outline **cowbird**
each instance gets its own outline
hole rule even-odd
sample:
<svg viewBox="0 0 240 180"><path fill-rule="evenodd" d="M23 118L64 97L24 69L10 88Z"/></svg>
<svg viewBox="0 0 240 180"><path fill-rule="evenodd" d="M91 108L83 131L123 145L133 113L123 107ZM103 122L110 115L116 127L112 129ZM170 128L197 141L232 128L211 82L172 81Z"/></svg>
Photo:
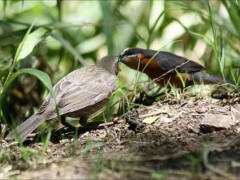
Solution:
<svg viewBox="0 0 240 180"><path fill-rule="evenodd" d="M160 86L164 86L170 84L183 89L183 86L187 86L200 83L211 84L227 82L232 84L233 82L227 80L225 82L223 78L207 74L201 71L205 69L203 66L196 62L174 54L172 53L161 51L159 52L154 50L137 48L127 48L121 53L119 57L119 61L122 62L131 68L145 73Z"/></svg>
<svg viewBox="0 0 240 180"><path fill-rule="evenodd" d="M95 65L86 66L79 69L73 71L65 76L60 80L56 84L53 88L56 97L56 101L61 119L65 119L65 117L80 117L80 123L85 124L85 123L90 115L104 107L112 93L116 90L118 86L118 82L117 75L119 71L118 58L114 56L105 56ZM16 138L23 142L28 136L32 132L41 124L46 120L56 120L58 115L57 116L56 105L54 99L49 93L38 110L38 112L30 117L16 128L16 129L9 133L5 139L8 140Z"/></svg>

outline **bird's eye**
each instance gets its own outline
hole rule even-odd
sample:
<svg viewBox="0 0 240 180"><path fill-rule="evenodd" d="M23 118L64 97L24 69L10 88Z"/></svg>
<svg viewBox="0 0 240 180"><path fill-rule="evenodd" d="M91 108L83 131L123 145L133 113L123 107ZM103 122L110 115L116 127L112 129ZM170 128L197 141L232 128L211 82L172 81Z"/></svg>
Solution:
<svg viewBox="0 0 240 180"><path fill-rule="evenodd" d="M126 55L127 57L129 48L125 49L119 56L119 60L123 60Z"/></svg>
<svg viewBox="0 0 240 180"><path fill-rule="evenodd" d="M127 55L129 55L130 51L130 48L126 48L121 54L122 56Z"/></svg>
<svg viewBox="0 0 240 180"><path fill-rule="evenodd" d="M121 53L119 56L119 60L122 60L125 55L123 54L125 53Z"/></svg>
<svg viewBox="0 0 240 180"><path fill-rule="evenodd" d="M126 52L122 52L119 56L119 57L123 57L125 53Z"/></svg>

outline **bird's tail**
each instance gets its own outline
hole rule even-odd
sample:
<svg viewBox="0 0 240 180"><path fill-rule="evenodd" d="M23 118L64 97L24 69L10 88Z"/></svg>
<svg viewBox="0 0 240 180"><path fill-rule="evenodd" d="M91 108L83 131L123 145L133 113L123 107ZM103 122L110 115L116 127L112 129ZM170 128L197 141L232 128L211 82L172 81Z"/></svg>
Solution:
<svg viewBox="0 0 240 180"><path fill-rule="evenodd" d="M7 140L18 139L22 142L27 138L30 133L34 131L37 127L45 121L45 117L40 116L35 114L30 117L16 128L16 129L12 131L7 135L5 139Z"/></svg>
<svg viewBox="0 0 240 180"><path fill-rule="evenodd" d="M204 82L206 84L212 84L223 83L234 84L234 82L230 80L226 80L220 77L219 77L212 75L206 74L202 72L195 72L197 73L193 73L192 76L192 80L196 82Z"/></svg>

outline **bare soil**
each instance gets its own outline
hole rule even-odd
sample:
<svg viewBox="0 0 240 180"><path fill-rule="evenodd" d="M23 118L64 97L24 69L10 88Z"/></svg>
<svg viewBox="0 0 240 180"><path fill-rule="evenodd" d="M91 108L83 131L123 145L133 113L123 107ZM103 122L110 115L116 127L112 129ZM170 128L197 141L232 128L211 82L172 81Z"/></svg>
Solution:
<svg viewBox="0 0 240 180"><path fill-rule="evenodd" d="M77 138L72 138L73 134L61 131L53 133L52 137L46 147L46 151L40 156L34 156L34 153L39 154L43 149L44 144L40 143L36 140L26 142L25 147L32 153L27 160L23 158L22 151L19 146L13 145L4 148L5 154L1 164L0 174L0 178L33 179L146 179L214 179L218 178L227 179L236 179L240 177L240 140L239 133L240 131L239 116L235 113L240 110L238 105L239 101L239 95L227 99L221 100L205 97L196 96L191 98L189 95L182 94L180 99L172 98L167 98L163 101L156 102L150 106L143 106L131 110L123 117L115 117L113 121L107 124L88 128L80 129ZM229 128L207 128L203 129L200 125L201 121L208 114L225 115L236 118L237 122ZM142 122L149 119L155 121L149 124Z"/></svg>

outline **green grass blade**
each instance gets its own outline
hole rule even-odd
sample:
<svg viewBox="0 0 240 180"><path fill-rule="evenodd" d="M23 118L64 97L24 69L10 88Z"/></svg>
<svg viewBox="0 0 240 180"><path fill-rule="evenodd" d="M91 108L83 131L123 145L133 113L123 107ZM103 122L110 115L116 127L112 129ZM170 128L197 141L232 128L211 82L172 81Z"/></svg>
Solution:
<svg viewBox="0 0 240 180"><path fill-rule="evenodd" d="M20 53L26 40L32 29L35 23L35 19L33 22L26 33L22 41L19 45L17 49L16 53L14 57L13 63L14 63L12 67L14 68L16 62L18 61Z"/></svg>
<svg viewBox="0 0 240 180"><path fill-rule="evenodd" d="M5 18L7 5L7 0L3 0L3 14Z"/></svg>
<svg viewBox="0 0 240 180"><path fill-rule="evenodd" d="M223 5L225 6L227 10L233 25L238 34L238 37L240 37L240 18L239 14L240 8L239 2L237 1L233 2L235 1L226 0L222 0Z"/></svg>
<svg viewBox="0 0 240 180"><path fill-rule="evenodd" d="M83 58L77 50L66 40L61 36L55 33L50 33L50 37L51 36L56 40L61 43L64 48L73 56L75 60L79 61L83 66L84 64L84 60Z"/></svg>
<svg viewBox="0 0 240 180"><path fill-rule="evenodd" d="M112 3L109 1L99 1L101 7L103 18L102 17L103 23L103 29L106 36L108 50L109 52L107 53L112 54L114 49L113 42L113 25L112 21L113 23L112 17L113 17L110 3Z"/></svg>
<svg viewBox="0 0 240 180"><path fill-rule="evenodd" d="M43 142L43 144L41 156L43 157L45 152L46 152L48 145L49 141L50 141L52 129L51 129L49 126L47 135Z"/></svg>
<svg viewBox="0 0 240 180"><path fill-rule="evenodd" d="M202 38L213 48L215 55L219 55L218 54L217 47L216 46L214 42L214 41L211 40L208 36L200 34L195 32L189 31L190 33L194 35ZM219 56L215 56L217 57Z"/></svg>
<svg viewBox="0 0 240 180"><path fill-rule="evenodd" d="M55 97L54 92L53 90L51 81L47 73L41 71L36 69L28 68L24 68L26 69L22 69L10 75L9 79L5 83L0 99L0 104L2 104L2 99L3 101L4 96L6 96L6 92L10 86L11 84L15 79L21 75L26 73L29 74L33 75L39 79L47 88L52 96L53 97Z"/></svg>
<svg viewBox="0 0 240 180"><path fill-rule="evenodd" d="M58 15L58 20L61 21L62 19L62 2L64 1L60 0L57 0L57 4L56 7L57 5Z"/></svg>
<svg viewBox="0 0 240 180"><path fill-rule="evenodd" d="M43 40L43 36L46 34L47 30L43 28L40 28L31 33L30 32L29 30L33 29L32 28L32 26L30 27L28 31L26 35L25 35L24 39L19 46L17 50L16 57L15 55L14 62L17 62L23 59L29 55L33 50L36 45Z"/></svg>
<svg viewBox="0 0 240 180"><path fill-rule="evenodd" d="M147 42L147 48L149 48L150 44L152 39L153 33L160 19L165 13L165 11L162 11L157 18L153 25L149 30L149 36Z"/></svg>
<svg viewBox="0 0 240 180"><path fill-rule="evenodd" d="M209 17L210 21L213 34L214 40L215 45L217 42L217 37L216 30L214 24L214 22L212 14L213 14L210 6L209 1L207 1L208 9L209 13Z"/></svg>
<svg viewBox="0 0 240 180"><path fill-rule="evenodd" d="M121 34L124 34L124 38L119 39L118 50L115 52L118 52L124 49L130 45L132 40L136 37L140 40L146 43L146 41L144 37L139 33L138 34L137 28L140 23L142 17L146 9L148 1L145 2L137 7L137 11L133 11L132 15L129 17L127 17L124 15L118 10L116 10L116 12L121 19L127 24L128 24L128 27L126 27L121 30Z"/></svg>
<svg viewBox="0 0 240 180"><path fill-rule="evenodd" d="M219 59L220 70L223 77L224 79L224 72L225 58L225 51L223 47L222 49L222 53L220 58Z"/></svg>

